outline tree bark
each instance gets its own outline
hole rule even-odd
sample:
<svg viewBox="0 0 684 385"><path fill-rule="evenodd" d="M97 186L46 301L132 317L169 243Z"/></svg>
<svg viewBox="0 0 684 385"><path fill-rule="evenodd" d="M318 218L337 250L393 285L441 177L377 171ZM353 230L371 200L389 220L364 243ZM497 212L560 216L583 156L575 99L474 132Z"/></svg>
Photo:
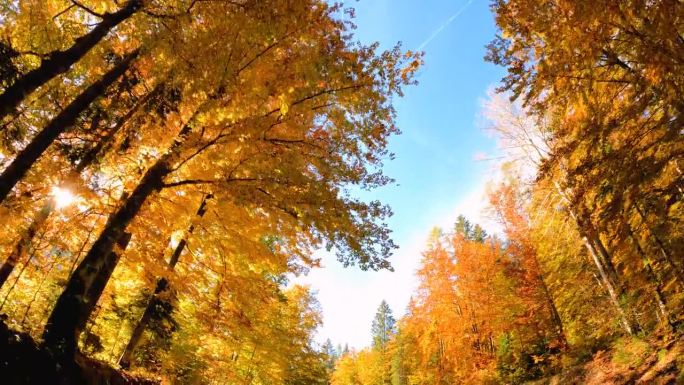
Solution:
<svg viewBox="0 0 684 385"><path fill-rule="evenodd" d="M603 265L599 259L598 254L595 247L589 239L584 234L582 237L583 241L599 272L602 282L609 294L610 299L618 312L621 324L622 324L628 334L633 335L637 330L627 316L620 302L618 292L615 285L609 277Z"/></svg>
<svg viewBox="0 0 684 385"><path fill-rule="evenodd" d="M645 227L651 235L651 237L658 247L660 253L669 266L675 278L680 286L684 287L684 272L675 262L671 254L665 246L664 242L660 238L652 228L646 222L646 215L637 203L633 205L638 214L641 220Z"/></svg>
<svg viewBox="0 0 684 385"><path fill-rule="evenodd" d="M138 213L149 196L162 188L162 178L172 170L166 161L162 159L147 171L140 183L117 211L110 216L100 235L84 258L74 271L66 287L58 299L46 325L43 337L46 345L59 353L73 355L76 350L76 343L80 334L83 329L81 320L88 318L93 308L87 303L87 294L94 282L98 280L98 275L105 273L105 267L108 261L107 257L131 221Z"/></svg>
<svg viewBox="0 0 684 385"><path fill-rule="evenodd" d="M129 68L132 61L140 52L136 50L111 69L97 81L89 86L80 94L43 129L36 136L15 158L0 175L0 204L4 201L14 187L34 163L59 136L74 123L80 114L117 79Z"/></svg>
<svg viewBox="0 0 684 385"><path fill-rule="evenodd" d="M153 294L149 299L142 315L135 327L129 340L119 360L119 365L125 369L129 368L132 356L140 342L143 333L157 308L163 305L164 300L160 297L169 290L168 280L163 277L157 280L156 286ZM170 271L174 270L175 266L178 262L180 256L184 250L187 243L187 237L194 232L195 225L191 224L187 230L186 236L179 242L169 260L168 269ZM211 194L207 194L203 199L196 213L197 219L202 218L206 211L207 200L211 198Z"/></svg>
<svg viewBox="0 0 684 385"><path fill-rule="evenodd" d="M551 318L554 325L559 342L561 345L561 349L565 349L568 345L566 336L565 335L563 323L551 294L540 272L538 278L545 298L551 314ZM539 271L539 264L540 263L536 262L538 271Z"/></svg>
<svg viewBox="0 0 684 385"><path fill-rule="evenodd" d="M18 263L23 257L27 250L30 246L33 239L40 228L54 208L54 204L51 199L50 202L45 205L40 212L38 212L24 234L15 246L13 250L6 260L0 268L0 289L4 285Z"/></svg>
<svg viewBox="0 0 684 385"><path fill-rule="evenodd" d="M107 254L100 273L96 276L84 297L84 311L79 314L78 323L78 327L82 330L84 329L88 320L89 316L92 312L97 304L119 260L121 255L125 250L131 238L131 233L124 232L121 237L117 240L116 245L118 246L118 250L114 250Z"/></svg>
<svg viewBox="0 0 684 385"><path fill-rule="evenodd" d="M566 203L566 209L571 217L575 222L583 242L599 272L603 284L608 292L611 301L618 312L621 324L629 335L633 335L639 330L639 326L633 318L628 316L619 300L623 290L613 264L607 251L594 228L578 217L574 210L570 205L571 200L567 196L565 192L556 181L554 182L556 190L560 196Z"/></svg>
<svg viewBox="0 0 684 385"><path fill-rule="evenodd" d="M0 121L7 115L13 112L20 103L32 92L56 76L68 71L72 65L78 61L109 33L109 31L130 17L142 8L143 0L130 0L117 12L105 14L101 22L96 25L91 31L77 39L72 46L63 51L52 52L47 59L42 61L39 67L25 74L18 79L0 95Z"/></svg>
<svg viewBox="0 0 684 385"><path fill-rule="evenodd" d="M107 274L107 257L130 223L139 212L147 199L154 193L162 189L164 178L173 171L172 162L191 130L191 124L189 123L182 128L174 142L166 153L160 157L154 165L149 168L137 186L116 211L112 213L99 236L72 275L66 287L58 299L47 322L43 336L44 344L57 354L72 355L76 352L78 338L84 327L83 319L88 319L93 308L87 303L88 299L87 294L93 284L100 279L100 274ZM109 277L104 277L105 284Z"/></svg>
<svg viewBox="0 0 684 385"><path fill-rule="evenodd" d="M564 327L560 316L550 291L543 277L541 264L536 253L530 245L529 250L530 259L533 265L532 269L535 273L536 279L541 288L543 296L550 313L552 322L559 342L561 346L561 349L565 349L568 345L564 330ZM525 243L532 243L529 240Z"/></svg>
<svg viewBox="0 0 684 385"><path fill-rule="evenodd" d="M627 223L627 233L637 253L641 258L645 266L649 282L651 284L654 296L658 309L670 328L672 328L673 324L670 314L667 308L667 302L663 292L664 284L659 274L654 270L652 261L641 246L629 223Z"/></svg>

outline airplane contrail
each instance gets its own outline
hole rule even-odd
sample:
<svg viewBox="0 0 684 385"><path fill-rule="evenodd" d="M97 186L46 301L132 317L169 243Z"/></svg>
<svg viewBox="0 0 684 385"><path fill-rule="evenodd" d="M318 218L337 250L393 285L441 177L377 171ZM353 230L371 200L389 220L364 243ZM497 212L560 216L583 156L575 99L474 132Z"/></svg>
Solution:
<svg viewBox="0 0 684 385"><path fill-rule="evenodd" d="M450 17L424 41L420 45L416 51L421 51L435 38L447 27L462 13L472 4L473 0L470 0L459 9Z"/></svg>

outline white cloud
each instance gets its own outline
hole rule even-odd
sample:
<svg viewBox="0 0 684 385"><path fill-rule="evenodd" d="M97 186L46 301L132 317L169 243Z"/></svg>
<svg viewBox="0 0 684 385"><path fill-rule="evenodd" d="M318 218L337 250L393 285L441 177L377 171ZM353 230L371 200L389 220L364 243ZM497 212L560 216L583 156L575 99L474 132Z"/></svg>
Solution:
<svg viewBox="0 0 684 385"><path fill-rule="evenodd" d="M335 343L348 343L350 347L359 349L368 345L371 340L370 330L373 318L379 304L383 299L387 301L398 319L404 314L410 298L417 286L415 272L419 267L421 255L432 228L437 227L448 229L452 227L458 215L463 215L473 222L481 224L489 233L500 233L501 228L483 212L487 204L486 190L488 182L499 178L499 172L494 172L487 175L477 182L471 190L450 205L444 205L444 209L437 212L441 213L427 222L432 224L425 228L418 228L408 237L398 240L401 247L391 259L395 272L364 272L355 267L344 269L331 255L323 255L323 268L312 270L308 276L296 278L294 283L309 284L317 293L317 297L322 307L324 323L318 334L318 339L321 343L328 337Z"/></svg>

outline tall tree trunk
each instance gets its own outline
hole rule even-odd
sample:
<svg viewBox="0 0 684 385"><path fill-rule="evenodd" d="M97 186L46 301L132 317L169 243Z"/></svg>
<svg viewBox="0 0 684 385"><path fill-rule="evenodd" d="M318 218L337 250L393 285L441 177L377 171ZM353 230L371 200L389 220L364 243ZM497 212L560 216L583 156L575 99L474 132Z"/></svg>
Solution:
<svg viewBox="0 0 684 385"><path fill-rule="evenodd" d="M32 92L56 76L68 71L72 65L78 61L109 33L109 31L130 17L142 8L143 0L130 0L117 12L104 14L101 22L96 25L91 31L75 40L74 44L66 50L53 52L49 55L48 59L42 61L39 67L25 74L18 79L0 95L0 121L7 115L14 111L19 104Z"/></svg>
<svg viewBox="0 0 684 385"><path fill-rule="evenodd" d="M660 253L669 266L677 281L679 285L684 287L684 272L675 262L670 252L665 246L664 242L660 238L656 233L646 222L646 215L637 203L633 205L645 227L651 235L651 237L658 247Z"/></svg>
<svg viewBox="0 0 684 385"><path fill-rule="evenodd" d="M530 251L529 252L530 258L533 265L532 270L535 271L536 279L541 288L543 296L550 313L553 326L554 326L557 337L562 349L565 349L568 345L564 330L563 324L554 300L542 274L542 269L536 252L532 246L528 246ZM531 241L527 240L526 243L531 245Z"/></svg>
<svg viewBox="0 0 684 385"><path fill-rule="evenodd" d="M618 312L621 324L622 324L628 334L633 335L638 329L634 327L633 323L625 312L619 298L618 290L608 275L603 265L599 259L596 248L586 235L582 235L582 239L599 272L603 284L609 294L610 299Z"/></svg>
<svg viewBox="0 0 684 385"><path fill-rule="evenodd" d="M58 137L62 133L72 125L81 113L117 79L129 68L132 61L137 56L139 51L137 50L127 56L98 80L83 91L42 130L36 136L15 158L0 175L0 204L5 200L13 188L26 173L33 164Z"/></svg>
<svg viewBox="0 0 684 385"><path fill-rule="evenodd" d="M138 213L149 196L161 189L163 177L172 170L165 158L160 160L148 170L137 187L123 203L118 210L111 215L100 235L84 258L74 271L66 287L58 299L45 327L44 342L47 346L69 356L75 353L76 343L84 325L83 320L89 318L92 308L88 303L87 294L94 282L98 279L98 275L103 273L108 261L107 257L131 221Z"/></svg>
<svg viewBox="0 0 684 385"><path fill-rule="evenodd" d="M598 257L611 281L619 291L620 296L624 291L623 286L617 272L614 264L613 264L611 256L600 237L599 233L590 221L584 221L581 225L586 235L595 248Z"/></svg>
<svg viewBox="0 0 684 385"><path fill-rule="evenodd" d="M637 253L641 258L646 269L648 279L651 285L656 303L658 309L670 328L672 328L673 324L670 313L667 308L666 300L663 291L664 284L659 274L654 269L652 260L646 253L641 246L637 237L633 232L629 223L626 223L626 229L629 237Z"/></svg>
<svg viewBox="0 0 684 385"><path fill-rule="evenodd" d="M590 222L587 222L585 229L589 228L588 241L593 245L597 263L602 264L606 277L609 281L615 293L614 303L620 304L623 309L621 313L624 317L623 324L629 326L624 328L631 336L641 330L636 314L629 304L622 305L620 301L626 290L624 284L618 275L612 260L611 256L600 237L598 232Z"/></svg>
<svg viewBox="0 0 684 385"><path fill-rule="evenodd" d="M0 268L0 289L4 285L16 266L23 257L31 245L31 242L43 224L54 208L54 202L50 199L36 215L29 226L16 244L11 253Z"/></svg>
<svg viewBox="0 0 684 385"><path fill-rule="evenodd" d="M611 301L618 312L620 322L628 334L633 335L639 330L638 324L633 317L628 315L620 302L620 297L623 292L622 286L619 281L617 274L607 251L593 226L580 219L571 205L571 201L565 192L557 182L553 182L559 195L565 202L567 211L576 224L583 242L599 272L603 284L608 292Z"/></svg>
<svg viewBox="0 0 684 385"><path fill-rule="evenodd" d="M3 309L12 292L16 286L21 276L26 269L29 265L31 261L35 256L36 254L36 250L32 250L32 252L29 257L27 261L23 265L17 276L11 286L10 286L6 292L4 297L2 303L0 303L0 311Z"/></svg>
<svg viewBox="0 0 684 385"><path fill-rule="evenodd" d="M124 232L121 237L117 240L116 245L118 248L107 254L102 267L100 271L93 281L91 285L88 289L85 295L84 311L79 314L78 324L81 328L85 328L89 317L97 304L119 260L121 255L125 250L129 243L131 238L131 233Z"/></svg>
<svg viewBox="0 0 684 385"><path fill-rule="evenodd" d="M561 346L561 349L565 349L568 345L566 336L565 335L563 323L551 294L548 287L545 282L540 272L537 277L539 281L551 315L552 322L556 330L557 337ZM536 260L536 254L535 256L535 261L539 272L539 264Z"/></svg>
<svg viewBox="0 0 684 385"><path fill-rule="evenodd" d="M140 342L142 335L153 315L165 302L160 298L160 294L166 291L168 287L168 281L164 278L160 278L157 282L153 295L149 299L142 315L138 321L122 354L119 359L118 363L122 368L127 369L130 367L131 359L135 350Z"/></svg>
<svg viewBox="0 0 684 385"><path fill-rule="evenodd" d="M87 302L94 296L89 291L93 283L97 281L100 274L106 274L107 257L130 223L139 212L147 199L154 193L162 189L164 178L173 170L172 163L191 130L191 122L182 128L177 137L167 152L159 158L155 164L149 168L137 186L116 211L110 215L98 238L73 273L66 287L58 299L47 322L43 336L44 344L59 354L72 355L76 352L78 338L82 331L93 308Z"/></svg>
<svg viewBox="0 0 684 385"><path fill-rule="evenodd" d="M3 286L19 261L23 259L35 236L38 231L45 223L55 208L54 202L50 199L34 217L31 223L15 245L11 253L0 268L0 289ZM93 164L104 147L108 145L116 134L137 111L159 92L159 86L140 100L123 116L117 121L113 128L109 129L104 137L97 142L91 149L82 156L74 170L74 174L78 175Z"/></svg>
<svg viewBox="0 0 684 385"><path fill-rule="evenodd" d="M132 356L139 343L143 333L157 308L163 305L164 299L160 298L169 290L169 284L167 279L163 277L157 280L156 286L153 294L148 300L144 312L136 325L128 342L119 360L119 365L123 368L129 368ZM187 244L187 237L194 232L195 225L191 224L187 230L186 235L177 245L169 260L168 267L168 271L173 271L179 259ZM203 217L206 211L207 200L211 198L210 194L204 197L196 213L198 219Z"/></svg>

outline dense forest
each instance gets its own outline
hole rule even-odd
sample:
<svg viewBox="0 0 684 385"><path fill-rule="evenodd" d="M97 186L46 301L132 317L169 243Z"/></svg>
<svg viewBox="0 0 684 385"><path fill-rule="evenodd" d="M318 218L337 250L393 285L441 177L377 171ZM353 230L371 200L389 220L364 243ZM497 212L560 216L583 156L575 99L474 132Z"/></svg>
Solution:
<svg viewBox="0 0 684 385"><path fill-rule="evenodd" d="M501 34L490 44L487 59L508 69L508 74L483 107L489 129L498 139L503 161L501 179L489 187L489 215L500 223L504 233L490 235L461 216L452 229L436 230L424 250L418 286L406 315L391 325L389 336L378 332L371 348L339 355L332 384L422 384L519 383L556 375L553 383L684 384L681 339L684 303L684 206L682 93L684 84L684 4L674 1L555 1L497 0L491 4ZM382 304L375 319L393 319ZM594 367L572 369L594 357Z"/></svg>
<svg viewBox="0 0 684 385"><path fill-rule="evenodd" d="M508 71L484 107L488 130L499 141L502 177L489 187L487 214L501 225L502 233L490 233L461 216L451 229L435 229L423 252L417 287L405 315L395 319L387 302L379 304L369 348L358 350L317 343L314 335L322 320L314 289L290 281L321 264L314 251L325 248L346 268L389 271L395 245L387 221L392 212L384 202L359 198L357 192L392 185L382 166L393 157L387 143L398 132L395 103L423 65L423 53L357 42L352 8L319 0L0 0L0 378L10 384L276 384L392 385L498 383L517 384L561 375L604 356L621 373L603 383L679 383L683 381L684 237L684 4L677 0L493 0L490 6L500 33L489 45L486 59Z"/></svg>

